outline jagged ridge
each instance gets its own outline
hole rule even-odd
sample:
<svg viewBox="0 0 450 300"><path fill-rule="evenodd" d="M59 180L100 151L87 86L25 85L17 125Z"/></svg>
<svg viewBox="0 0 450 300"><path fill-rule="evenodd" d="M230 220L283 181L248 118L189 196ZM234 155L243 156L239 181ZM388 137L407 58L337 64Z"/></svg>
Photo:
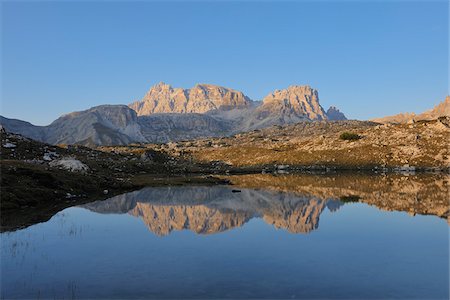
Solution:
<svg viewBox="0 0 450 300"><path fill-rule="evenodd" d="M106 145L123 145L135 142L154 142L158 143L207 137L227 136L235 133L258 129L274 125L283 125L306 121L345 119L345 116L332 106L326 113L319 102L318 91L308 86L291 86L284 90L278 90L265 97L262 102L254 101L239 91L211 84L198 84L190 89L174 88L166 83L159 83L151 88L141 101L134 102L128 106L120 105L102 105L83 111L71 113L60 117L48 126L35 126L29 123L2 117L0 122L8 131L20 134L44 142L54 144L80 144L89 146Z"/></svg>

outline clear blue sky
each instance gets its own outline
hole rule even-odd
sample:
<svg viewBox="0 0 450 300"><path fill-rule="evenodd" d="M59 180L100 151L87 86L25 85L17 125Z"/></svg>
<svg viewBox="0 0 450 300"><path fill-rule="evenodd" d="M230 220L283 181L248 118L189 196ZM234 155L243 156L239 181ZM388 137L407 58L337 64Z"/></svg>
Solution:
<svg viewBox="0 0 450 300"><path fill-rule="evenodd" d="M395 1L345 1L235 2L219 1L177 2L2 2L2 98L1 114L8 117L23 119L39 125L46 125L62 114L102 104L127 104L142 97L153 84L163 81L178 87L190 87L197 83L211 83L239 89L257 101L273 90L284 88L292 84L308 84L317 89L323 106L336 105L351 118L364 119L407 111L419 112L428 109L444 99L448 92L448 13L448 0L415 2Z"/></svg>

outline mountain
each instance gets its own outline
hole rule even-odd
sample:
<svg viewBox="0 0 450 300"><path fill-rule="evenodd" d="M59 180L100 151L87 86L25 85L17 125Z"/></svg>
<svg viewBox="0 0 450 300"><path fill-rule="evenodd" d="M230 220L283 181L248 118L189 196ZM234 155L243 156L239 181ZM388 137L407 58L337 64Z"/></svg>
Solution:
<svg viewBox="0 0 450 300"><path fill-rule="evenodd" d="M15 119L11 119L0 116L0 123L3 128L8 132L20 134L26 137L39 141L45 141L46 126L37 126L25 121Z"/></svg>
<svg viewBox="0 0 450 300"><path fill-rule="evenodd" d="M318 91L308 86L302 86L294 85L282 90L277 90L265 97L262 102L252 100L239 91L210 84L198 84L190 89L174 88L166 83L159 83L151 88L141 101L133 102L128 106L135 110L139 116L146 116L158 113L177 113L181 114L190 113L206 114L220 121L226 121L234 123L230 131L237 132L258 129L273 125L282 125L296 123L301 121L332 120L346 120L345 116L333 106L327 114L319 103Z"/></svg>
<svg viewBox="0 0 450 300"><path fill-rule="evenodd" d="M319 101L318 91L308 86L289 86L287 89L277 90L263 98L262 104L255 108L248 118L241 124L240 129L245 130L258 129L274 125L283 125L297 123L303 121L327 120L327 116Z"/></svg>
<svg viewBox="0 0 450 300"><path fill-rule="evenodd" d="M396 115L379 118L373 119L372 121L380 123L395 123L399 124L404 123L423 120L433 120L439 118L439 117L450 116L450 96L447 96L444 101L441 102L433 108L423 113L417 115L414 113L401 113Z"/></svg>
<svg viewBox="0 0 450 300"><path fill-rule="evenodd" d="M252 101L246 96L242 92L220 86L208 84L196 84L192 89L174 88L170 85L161 82L151 88L143 98L142 100L130 104L129 107L136 111L139 116L148 115L156 113L205 113L212 110L220 109L245 108L250 106Z"/></svg>
<svg viewBox="0 0 450 300"><path fill-rule="evenodd" d="M105 145L126 145L134 142L155 143L212 137L219 137L275 125L283 125L306 121L331 120L346 120L345 116L337 109L332 106L326 113L319 102L318 91L308 86L293 86L271 93L261 101L254 101L239 91L210 84L198 84L189 89L176 88L164 83L159 83L151 88L142 99L129 105L102 105L82 111L70 113L59 118L47 126L36 126L27 122L1 117L0 122L7 131L20 134L49 144L79 144L88 146Z"/></svg>
<svg viewBox="0 0 450 300"><path fill-rule="evenodd" d="M330 106L326 113L327 117L328 120L333 121L343 120L347 120L346 116L338 109L334 106Z"/></svg>
<svg viewBox="0 0 450 300"><path fill-rule="evenodd" d="M271 114L287 116L304 120L323 120L327 119L326 114L319 101L318 91L308 86L300 86L294 85L282 90L277 90L263 98L263 105L257 108L258 115Z"/></svg>
<svg viewBox="0 0 450 300"><path fill-rule="evenodd" d="M142 133L138 122L136 113L124 105L102 105L84 111L71 113L63 116L59 118L49 125L46 137L47 142L53 144L74 144L95 145L110 144L114 145L127 144L134 142L145 142L146 140Z"/></svg>
<svg viewBox="0 0 450 300"><path fill-rule="evenodd" d="M443 116L450 116L450 96L447 96L444 101L441 102L432 109L425 112L417 116L417 120L429 120L436 119Z"/></svg>
<svg viewBox="0 0 450 300"><path fill-rule="evenodd" d="M62 116L47 126L36 126L30 123L2 117L0 120L2 125L7 131L20 134L42 142L53 144L78 144L91 146L98 145L119 145L128 144L134 142L145 142L146 140L137 121L137 117L136 112L123 105L102 105L83 111L70 113Z"/></svg>

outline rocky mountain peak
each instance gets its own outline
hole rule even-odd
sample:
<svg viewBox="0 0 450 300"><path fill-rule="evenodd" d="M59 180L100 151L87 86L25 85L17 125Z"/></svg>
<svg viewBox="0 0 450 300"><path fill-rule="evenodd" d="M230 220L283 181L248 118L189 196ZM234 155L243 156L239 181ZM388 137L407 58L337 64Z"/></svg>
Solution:
<svg viewBox="0 0 450 300"><path fill-rule="evenodd" d="M148 93L153 90L154 91L164 91L173 90L172 86L169 84L165 83L161 81L161 82L158 83L150 88L150 90L146 93Z"/></svg>
<svg viewBox="0 0 450 300"><path fill-rule="evenodd" d="M443 116L450 116L450 96L446 96L446 98L432 109L424 113L424 115L430 115L431 118L435 118Z"/></svg>
<svg viewBox="0 0 450 300"><path fill-rule="evenodd" d="M300 117L311 120L322 120L327 119L326 113L319 103L318 91L307 85L300 86L298 85L293 85L285 89L275 91L264 98L262 107L266 110L282 111L290 115L294 115Z"/></svg>
<svg viewBox="0 0 450 300"><path fill-rule="evenodd" d="M334 121L335 120L347 120L346 116L337 108L334 106L330 106L326 113L328 120Z"/></svg>
<svg viewBox="0 0 450 300"><path fill-rule="evenodd" d="M209 84L196 84L192 89L175 88L165 83L161 82L151 88L141 100L130 104L129 107L136 111L139 116L148 115L156 113L205 113L212 110L223 109L242 108L247 107L252 103L251 99L244 95L242 92L220 86Z"/></svg>

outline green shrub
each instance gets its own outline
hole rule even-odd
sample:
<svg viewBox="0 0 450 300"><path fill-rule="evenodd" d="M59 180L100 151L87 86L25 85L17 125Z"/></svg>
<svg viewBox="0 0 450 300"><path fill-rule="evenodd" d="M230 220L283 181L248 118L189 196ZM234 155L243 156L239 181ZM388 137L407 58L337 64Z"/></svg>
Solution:
<svg viewBox="0 0 450 300"><path fill-rule="evenodd" d="M357 140L361 139L361 136L355 133L349 132L344 132L340 135L340 139L345 140Z"/></svg>

